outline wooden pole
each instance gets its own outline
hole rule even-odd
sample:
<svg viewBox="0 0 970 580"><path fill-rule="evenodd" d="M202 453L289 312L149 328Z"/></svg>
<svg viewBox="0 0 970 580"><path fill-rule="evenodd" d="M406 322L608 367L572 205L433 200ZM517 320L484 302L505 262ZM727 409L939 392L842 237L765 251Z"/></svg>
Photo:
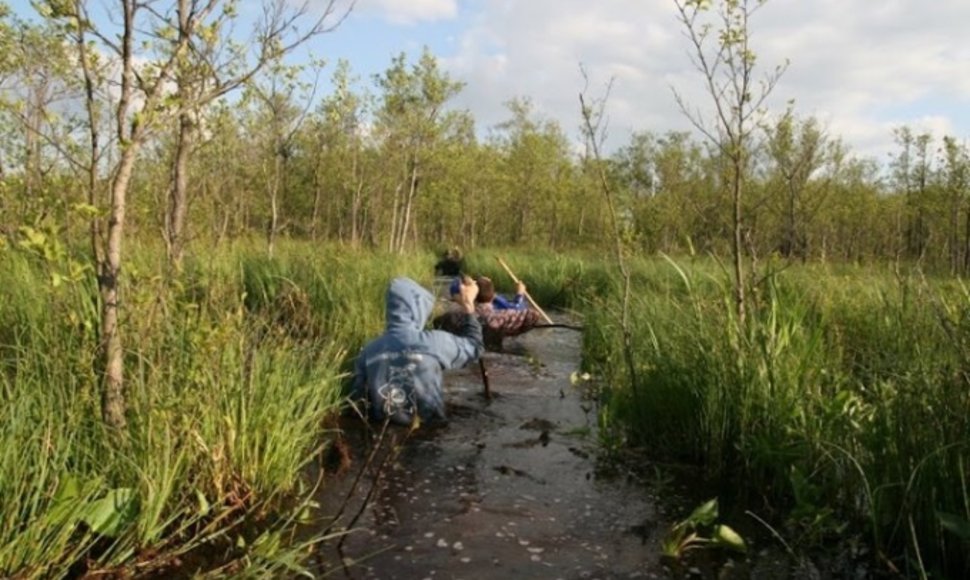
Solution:
<svg viewBox="0 0 970 580"><path fill-rule="evenodd" d="M555 324L552 320L532 298L526 289L524 295L529 303L540 315L548 324ZM504 261L501 257L495 257L499 263L517 285L520 281Z"/></svg>

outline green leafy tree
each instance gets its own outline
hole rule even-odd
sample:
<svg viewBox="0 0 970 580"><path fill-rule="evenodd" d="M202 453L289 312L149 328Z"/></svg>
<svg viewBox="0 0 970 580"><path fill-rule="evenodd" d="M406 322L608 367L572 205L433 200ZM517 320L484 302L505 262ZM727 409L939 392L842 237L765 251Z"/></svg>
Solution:
<svg viewBox="0 0 970 580"><path fill-rule="evenodd" d="M304 66L286 65L278 61L247 85L247 102L255 108L247 130L261 152L258 178L266 193L267 210L265 231L268 255L273 256L277 237L289 224L282 214L284 203L291 203L290 194L296 191L291 186L290 175L298 155L298 135L308 117L308 108L312 102L316 88L316 82L303 81ZM318 76L322 63L315 62L310 65Z"/></svg>
<svg viewBox="0 0 970 580"><path fill-rule="evenodd" d="M189 50L179 52L174 71L178 126L172 163L172 180L163 232L170 264L176 271L180 270L185 244L185 228L188 200L190 158L196 143L201 113L206 106L246 83L266 67L278 62L287 54L314 37L334 29L346 14L336 15L336 0L325 1L317 16L309 17L309 3L293 5L283 0L263 0L259 18L254 26L252 38L239 43L227 33L233 29L238 13L238 0L177 0L173 15L156 24L158 35L173 54L183 41L189 39Z"/></svg>
<svg viewBox="0 0 970 580"><path fill-rule="evenodd" d="M119 0L105 8L117 16L104 22L92 17L88 0L46 0L35 3L42 16L59 28L75 49L84 97L89 139L88 188L92 207L102 199L97 192L103 187L102 170L107 177L106 207L92 225L92 242L101 301L100 336L104 377L103 412L106 422L121 433L126 425L125 411L123 346L119 313L121 272L130 193L139 156L145 146L172 121L188 119L184 114L195 112L209 90L171 92L171 87L196 87L195 79L225 79L216 75L222 61L210 60L200 65L198 57L217 41L219 16L211 16L223 7L222 15L228 18L236 5L220 0L179 0L175 5ZM283 15L295 14L284 0L273 0L265 5ZM298 9L295 17L271 21L291 32L302 12ZM281 47L279 43L268 44L269 56L277 55ZM207 70L203 73L189 72L188 62ZM103 123L110 118L111 130L103 132ZM111 69L102 68L101 61L111 62ZM230 70L239 63L231 59L228 66ZM107 92L107 80L111 80L111 93Z"/></svg>
<svg viewBox="0 0 970 580"><path fill-rule="evenodd" d="M930 165L929 148L932 138L929 133L914 134L910 127L903 126L892 131L899 150L893 157L890 165L894 187L905 199L905 213L903 217L902 232L905 255L910 258L922 260L927 250L929 238L928 202L929 184L931 169Z"/></svg>
<svg viewBox="0 0 970 580"><path fill-rule="evenodd" d="M202 123L206 130L207 138L200 143L193 157L202 215L206 216L211 239L217 242L238 237L249 231L254 202L258 194L250 171L258 162L259 152L253 146L245 131L249 109L224 102L216 102L205 111Z"/></svg>
<svg viewBox="0 0 970 580"><path fill-rule="evenodd" d="M64 42L59 26L52 22L31 23L14 18L3 24L0 63L0 117L7 121L9 129L0 158L1 163L16 170L17 182L9 191L6 229L11 232L17 224L36 224L54 217L67 218L76 191L64 181L79 163L76 141L77 116L71 105L80 98L80 87L73 66L75 57L72 46Z"/></svg>
<svg viewBox="0 0 970 580"><path fill-rule="evenodd" d="M409 237L414 240L415 203L423 181L432 177L435 163L441 163L435 156L443 135L448 132L456 117L445 113L445 104L460 92L464 86L439 69L437 60L426 47L418 62L409 68L404 52L394 58L389 68L375 79L379 89L375 128L382 152L390 169L387 178L387 188L391 190L388 247L390 251L404 252Z"/></svg>
<svg viewBox="0 0 970 580"><path fill-rule="evenodd" d="M704 115L689 106L680 93L675 92L676 99L687 118L716 148L725 161L725 185L730 192L732 224L731 246L734 275L734 293L738 318L743 322L745 318L746 287L743 256L746 240L750 237L745 218L745 184L750 172L753 131L763 113L762 106L788 65L778 65L759 83L755 81L756 55L751 46L750 18L767 0L674 0L681 23L691 44L692 59L703 80L705 89L713 107L713 120L709 121ZM713 10L717 25L704 20Z"/></svg>
<svg viewBox="0 0 970 580"><path fill-rule="evenodd" d="M514 98L506 103L512 118L497 125L497 143L501 149L503 160L501 168L503 179L502 194L496 195L497 209L506 214L507 229L499 233L503 240L513 243L531 243L542 242L553 245L562 235L561 223L569 210L582 213L592 209L581 205L567 209L565 195L574 179L569 142L557 121L537 118L529 98ZM585 219L581 216L575 222L580 223Z"/></svg>
<svg viewBox="0 0 970 580"><path fill-rule="evenodd" d="M724 201L718 192L711 174L711 164L702 147L685 132L671 132L659 137L649 132L637 132L631 138L630 143L619 150L614 158L620 186L627 190L630 197L637 235L644 250L670 253L685 251L714 252L720 240L726 238L728 232L727 223L723 218Z"/></svg>
<svg viewBox="0 0 970 580"><path fill-rule="evenodd" d="M353 75L348 61L340 60L332 77L333 92L323 100L313 120L309 125L306 137L309 144L307 154L310 177L308 181L312 194L311 222L309 226L310 237L316 239L321 229L330 235L349 242L356 247L361 243L365 227L367 182L369 173L365 151L365 124L373 101L369 94L355 90L356 79ZM321 227L321 220L325 220L325 227Z"/></svg>
<svg viewBox="0 0 970 580"><path fill-rule="evenodd" d="M425 180L425 193L419 201L418 208L422 230L418 237L422 242L441 248L468 244L467 236L461 226L470 222L468 212L474 207L471 200L476 197L488 197L488 192L476 175L479 169L476 165L478 158L473 118L465 111L449 112L448 131L442 134L440 141L436 147L433 168L433 179Z"/></svg>
<svg viewBox="0 0 970 580"><path fill-rule="evenodd" d="M947 219L947 241L949 268L952 274L970 272L970 206L967 202L970 194L970 158L966 146L951 136L944 136L940 171L940 179L946 201ZM961 217L965 223L961 225ZM964 231L961 237L961 227Z"/></svg>
<svg viewBox="0 0 970 580"><path fill-rule="evenodd" d="M806 261L810 250L808 227L819 207L825 201L827 189L822 182L822 170L839 151L837 143L830 143L815 117L799 120L790 108L771 126L766 129L767 152L769 159L773 194L778 212L781 216L781 231L776 248L785 258L796 257Z"/></svg>
<svg viewBox="0 0 970 580"><path fill-rule="evenodd" d="M133 0L118 0L120 18L106 28L98 28L89 14L87 1L59 2L48 0L41 7L49 17L63 23L79 49L78 59L85 81L85 99L89 117L92 159L90 165L93 187L98 187L97 169L100 158L100 127L94 69L94 49L89 49L88 38L96 38L99 49L114 58L118 69L117 94L111 105L116 150L109 173L107 222L104 227L92 226L95 261L101 300L100 336L102 352L104 383L102 408L105 422L121 433L126 426L126 406L124 390L124 351L119 320L120 284L129 189L140 150L150 137L174 111L166 102L166 88L173 80L177 62L189 48L190 36L183 37L162 57L142 63L137 60L136 47L141 44L140 36L146 34L146 20L150 22L154 11ZM150 37L144 40L151 45Z"/></svg>
<svg viewBox="0 0 970 580"><path fill-rule="evenodd" d="M821 206L817 217L811 227L812 235L816 240L818 258L825 260L833 258L862 263L893 255L897 239L893 226L896 209L892 198L887 198L879 186L880 167L872 160L843 157L836 158L831 177L827 183L827 203ZM860 224L871 224L876 227L860 227Z"/></svg>

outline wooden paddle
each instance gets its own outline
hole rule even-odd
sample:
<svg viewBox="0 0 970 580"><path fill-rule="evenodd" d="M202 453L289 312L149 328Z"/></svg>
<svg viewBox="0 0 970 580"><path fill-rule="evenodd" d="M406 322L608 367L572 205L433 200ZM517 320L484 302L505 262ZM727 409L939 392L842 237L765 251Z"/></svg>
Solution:
<svg viewBox="0 0 970 580"><path fill-rule="evenodd" d="M524 295L531 307L535 309L546 322L550 324L555 324L552 320L532 298L526 290ZM516 276L502 258L497 256L496 258L499 263L512 279L517 284L521 283L520 279L516 277Z"/></svg>

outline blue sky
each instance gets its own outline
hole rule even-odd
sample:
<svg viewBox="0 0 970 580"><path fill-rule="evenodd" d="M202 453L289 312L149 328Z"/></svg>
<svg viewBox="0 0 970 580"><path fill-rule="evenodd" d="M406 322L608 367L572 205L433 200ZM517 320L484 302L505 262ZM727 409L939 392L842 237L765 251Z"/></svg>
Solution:
<svg viewBox="0 0 970 580"><path fill-rule="evenodd" d="M608 106L610 141L613 146L625 144L632 131L690 130L690 124L675 104L673 88L701 111L710 110L710 102L687 55L688 45L677 22L672 0L360 0L340 28L313 41L307 49L331 62L345 57L365 86L402 50L415 60L425 44L436 54L443 69L467 85L452 105L472 111L482 131L508 117L503 103L517 95L531 98L540 116L557 120L569 135L578 134L578 94L583 88L580 63L588 70L594 95L612 78L614 83ZM753 47L764 70L788 60L790 64L768 103L770 111L781 112L793 98L797 115L818 117L832 137L841 137L855 153L885 162L893 148L892 128L904 125L942 137L946 133L964 140L970 138L970 2L962 0L770 0L751 20ZM30 13L28 0L7 0L18 14ZM258 5L255 0L242 0L244 10ZM91 0L97 4L111 4L110 0ZM310 0L318 9L324 0Z"/></svg>

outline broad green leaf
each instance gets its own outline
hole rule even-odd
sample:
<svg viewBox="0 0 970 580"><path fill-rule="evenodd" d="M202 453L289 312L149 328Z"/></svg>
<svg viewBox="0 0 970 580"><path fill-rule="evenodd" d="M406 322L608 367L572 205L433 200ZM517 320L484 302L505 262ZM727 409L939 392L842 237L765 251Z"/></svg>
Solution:
<svg viewBox="0 0 970 580"><path fill-rule="evenodd" d="M714 527L712 538L716 544L730 548L740 552L746 552L746 545L742 537L727 525L719 524Z"/></svg>
<svg viewBox="0 0 970 580"><path fill-rule="evenodd" d="M942 527L958 536L962 541L970 541L970 521L962 517L949 513L937 511L936 514Z"/></svg>
<svg viewBox="0 0 970 580"><path fill-rule="evenodd" d="M51 502L43 517L48 522L53 525L74 525L87 512L83 509L79 510L79 506L88 506L91 499L96 495L101 487L101 478L96 478L84 481L73 475L66 475L60 479L57 489L52 497Z"/></svg>
<svg viewBox="0 0 970 580"><path fill-rule="evenodd" d="M211 506L203 492L197 489L195 491L198 503L198 514L204 516L208 514L211 508Z"/></svg>
<svg viewBox="0 0 970 580"><path fill-rule="evenodd" d="M718 517L718 499L714 498L697 507L686 520L694 526L711 526Z"/></svg>
<svg viewBox="0 0 970 580"><path fill-rule="evenodd" d="M134 521L138 513L138 502L134 490L130 488L117 488L108 492L106 496L88 505L82 512L80 519L88 525L94 532L107 537L115 537L126 527Z"/></svg>
<svg viewBox="0 0 970 580"><path fill-rule="evenodd" d="M56 492L52 498L52 504L56 505L69 502L77 502L81 497L82 491L82 486L78 478L72 475L68 475L61 478Z"/></svg>

